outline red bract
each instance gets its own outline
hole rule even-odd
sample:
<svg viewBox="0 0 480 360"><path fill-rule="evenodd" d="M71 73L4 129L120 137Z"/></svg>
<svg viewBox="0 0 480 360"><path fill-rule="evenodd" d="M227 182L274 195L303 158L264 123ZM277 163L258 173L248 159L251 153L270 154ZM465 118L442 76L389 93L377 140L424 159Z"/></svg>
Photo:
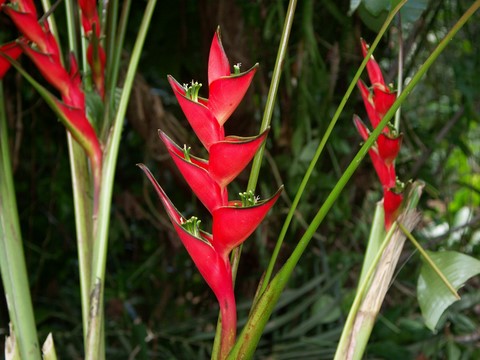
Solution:
<svg viewBox="0 0 480 360"><path fill-rule="evenodd" d="M208 151L210 148L211 144L220 141L224 138L224 129L218 122L208 107L201 102L190 100L186 95L186 91L172 76L168 76L168 80L173 90L178 102L191 126L199 139Z"/></svg>
<svg viewBox="0 0 480 360"><path fill-rule="evenodd" d="M68 73L62 65L47 53L37 51L33 49L24 42L20 42L21 47L24 52L35 64L40 72L47 81L57 89L60 93L68 95L69 86L70 82L70 77Z"/></svg>
<svg viewBox="0 0 480 360"><path fill-rule="evenodd" d="M403 194L398 194L391 190L384 190L384 198L383 200L384 204L385 222L385 226L387 230L388 230L399 215L401 205L403 200Z"/></svg>
<svg viewBox="0 0 480 360"><path fill-rule="evenodd" d="M14 1L20 11L15 10L10 6L1 6L24 36L18 42L20 48L25 52L48 82L61 93L62 102L46 91L42 93L73 137L83 148L90 159L94 182L94 212L97 208L100 183L102 160L102 149L93 127L87 118L86 111L85 96L82 89L82 83L75 58L71 54L70 59L71 69L68 73L61 61L57 40L51 32L46 21L40 24L37 19L37 14L33 1Z"/></svg>
<svg viewBox="0 0 480 360"><path fill-rule="evenodd" d="M233 75L230 70L230 65L226 54L223 48L220 37L220 30L217 29L212 42L210 50L208 68L209 97L207 106L213 113L220 125L225 123L243 98L252 80L257 68L257 64L247 71L240 74L239 64L237 64Z"/></svg>
<svg viewBox="0 0 480 360"><path fill-rule="evenodd" d="M369 150L369 154L373 165L375 169L383 188L390 188L395 186L396 179L395 168L392 162L387 163L380 155L379 147L377 141ZM364 141L367 140L370 134L369 130L367 128L357 115L354 115L354 124ZM379 138L383 135L385 134L380 134Z"/></svg>
<svg viewBox="0 0 480 360"><path fill-rule="evenodd" d="M399 153L402 141L403 135L399 135L395 137L395 135L381 133L377 139L378 153L380 157L384 161L386 165L391 165L394 161Z"/></svg>
<svg viewBox="0 0 480 360"><path fill-rule="evenodd" d="M233 344L235 339L236 327L236 309L231 269L228 257L223 256L215 250L212 244L213 240L211 235L198 229L193 234L185 229L186 220L177 210L146 166L139 164L138 166L143 170L154 187L179 237L195 264L202 276L214 293L220 305L222 324L222 345L223 353L226 353Z"/></svg>
<svg viewBox="0 0 480 360"><path fill-rule="evenodd" d="M239 201L231 202L228 206L220 207L214 210L213 214L213 245L219 253L226 257L235 248L244 242L253 232L263 220L268 212L278 199L284 187L281 187L271 198L257 202L253 205L244 207Z"/></svg>
<svg viewBox="0 0 480 360"><path fill-rule="evenodd" d="M5 6L4 9L7 14L12 20L15 25L25 38L36 44L40 52L44 53L52 57L55 62L60 62L60 55L58 45L55 39L49 29L47 21L43 23L43 27L39 24L35 14L30 12L20 12L15 10L9 6Z"/></svg>
<svg viewBox="0 0 480 360"><path fill-rule="evenodd" d="M367 64L367 70L373 90L374 95L373 100L375 109L379 114L382 118L390 108L395 101L396 97L396 92L392 92L387 85L386 86L380 67L372 55ZM361 43L363 56L365 57L368 51L368 46L362 38Z"/></svg>
<svg viewBox="0 0 480 360"><path fill-rule="evenodd" d="M208 210L211 214L215 208L228 204L228 193L220 187L209 174L208 169L208 162L191 155L186 159L184 151L170 139L167 135L160 131L159 132L160 138L161 138L180 172L192 190L195 194Z"/></svg>
<svg viewBox="0 0 480 360"><path fill-rule="evenodd" d="M231 73L227 58L220 41L219 32L217 31L212 42L209 59L209 98L205 99L195 96L194 98L188 97L186 86L182 87L172 77L168 77L177 98L181 96L198 104L197 107L203 106L207 108L210 113L208 116L202 115L202 117L207 117L216 119L218 125L223 126L243 98L252 80L257 68L257 64L246 72L240 73L237 65L238 72ZM195 130L195 126L199 127L197 118L195 120L195 111L188 102L178 100L189 122ZM203 144L205 135L202 132L198 134ZM189 105L190 107L185 110L184 105ZM215 136L219 132L214 132L211 136ZM211 128L215 125L209 125ZM205 112L205 110L198 110Z"/></svg>
<svg viewBox="0 0 480 360"><path fill-rule="evenodd" d="M390 126L385 126L374 145L369 150L369 154L384 191L384 202L385 224L387 231L398 215L403 196L392 191L396 186L396 175L394 162L399 152L402 140L402 134L398 135L394 129ZM376 128L386 113L394 103L396 98L396 93L391 91L385 83L381 70L378 64L372 56L367 63L367 70L372 86L372 92L360 79L357 84L361 94L371 125ZM357 115L354 115L354 123L363 140L368 139L370 132ZM368 45L362 40L361 42L363 55L366 56L368 51Z"/></svg>
<svg viewBox="0 0 480 360"><path fill-rule="evenodd" d="M11 66L10 61L3 56L1 56L1 54L7 55L10 58L15 60L16 59L21 55L22 51L22 50L18 44L18 43L14 42L10 42L2 45L0 47L0 79L2 79Z"/></svg>
<svg viewBox="0 0 480 360"><path fill-rule="evenodd" d="M97 9L97 4L96 0L80 0L78 1L82 14L82 25L87 36L90 36L94 27L97 38L100 37L100 24Z"/></svg>
<svg viewBox="0 0 480 360"><path fill-rule="evenodd" d="M258 136L248 138L228 136L222 141L217 142L211 146L208 170L210 175L219 185L222 188L226 187L234 178L236 178L251 160L265 140L269 130L268 129Z"/></svg>

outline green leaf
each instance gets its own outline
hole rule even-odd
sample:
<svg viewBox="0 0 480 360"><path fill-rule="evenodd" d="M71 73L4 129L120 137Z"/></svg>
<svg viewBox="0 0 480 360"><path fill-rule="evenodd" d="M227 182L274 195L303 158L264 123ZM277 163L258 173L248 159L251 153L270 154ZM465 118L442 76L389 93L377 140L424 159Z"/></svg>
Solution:
<svg viewBox="0 0 480 360"><path fill-rule="evenodd" d="M427 263L423 263L417 286L417 295L419 303L426 326L434 332L441 316L448 307L457 300L440 278ZM447 279L453 286L457 290L470 278L480 273L480 261L470 256L460 253L452 251L447 251L443 252L427 252L435 264L440 268Z"/></svg>

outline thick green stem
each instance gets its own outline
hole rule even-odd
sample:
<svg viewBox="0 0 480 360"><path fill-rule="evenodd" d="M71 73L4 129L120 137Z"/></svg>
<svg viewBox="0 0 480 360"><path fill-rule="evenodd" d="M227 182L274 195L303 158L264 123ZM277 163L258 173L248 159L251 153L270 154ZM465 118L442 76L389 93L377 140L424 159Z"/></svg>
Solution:
<svg viewBox="0 0 480 360"><path fill-rule="evenodd" d="M8 146L8 138L3 89L3 85L0 79L0 200L0 267L10 320L13 325L16 341L22 359L40 360L40 354L30 290L18 215L10 156Z"/></svg>
<svg viewBox="0 0 480 360"><path fill-rule="evenodd" d="M108 235L112 194L113 190L115 172L124 118L144 42L156 2L156 0L149 0L146 7L144 15L132 53L117 113L113 124L113 128L106 147L99 206L98 217L94 226L95 238L93 253L92 268L89 325L87 339L87 347L86 360L95 360L99 358L100 354L101 332L104 316L103 305L106 261L108 244Z"/></svg>
<svg viewBox="0 0 480 360"><path fill-rule="evenodd" d="M89 174L88 159L82 147L76 142L67 130L67 137L72 183L72 188L74 204L77 246L79 266L80 290L82 314L83 335L85 346L87 340L88 318L90 286L91 270L92 243L93 233L92 213L93 207L91 189L91 180ZM69 50L78 56L78 51L75 22L76 11L76 7L72 4L72 0L65 1L68 41Z"/></svg>

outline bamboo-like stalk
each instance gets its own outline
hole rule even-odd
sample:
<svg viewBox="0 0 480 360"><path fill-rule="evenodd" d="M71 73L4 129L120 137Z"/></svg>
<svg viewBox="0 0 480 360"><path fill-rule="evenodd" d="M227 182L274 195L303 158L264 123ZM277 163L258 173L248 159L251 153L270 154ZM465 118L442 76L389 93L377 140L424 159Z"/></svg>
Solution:
<svg viewBox="0 0 480 360"><path fill-rule="evenodd" d="M141 53L155 5L157 0L149 0L146 6L143 19L141 23L128 68L119 105L108 141L106 146L99 205L98 216L94 225L95 239L93 248L89 321L86 348L87 347L86 360L96 360L100 358L102 330L104 319L103 301L104 297L105 273L108 244L108 238L110 214L115 172L123 124L128 102L132 88Z"/></svg>
<svg viewBox="0 0 480 360"><path fill-rule="evenodd" d="M67 139L69 159L72 183L72 189L74 204L74 211L76 231L77 248L79 268L80 292L84 344L86 343L87 337L89 302L93 232L92 213L93 209L91 185L91 180L89 174L88 159L84 151L81 147L73 138L71 134L67 130ZM69 51L73 52L78 58L78 47L76 33L77 31L75 18L78 14L72 0L67 0L65 3L67 24L68 44Z"/></svg>

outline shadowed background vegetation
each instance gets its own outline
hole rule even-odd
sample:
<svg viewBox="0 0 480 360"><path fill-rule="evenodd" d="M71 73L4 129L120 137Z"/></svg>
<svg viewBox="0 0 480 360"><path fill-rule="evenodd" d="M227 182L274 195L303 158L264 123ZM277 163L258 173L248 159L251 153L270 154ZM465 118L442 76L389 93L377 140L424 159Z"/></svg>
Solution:
<svg viewBox="0 0 480 360"><path fill-rule="evenodd" d="M244 70L258 62L261 66L244 101L226 125L226 132L249 136L258 132L287 5L287 1L215 1L169 0L158 3L131 98L120 151L114 193L106 283L107 359L208 359L218 312L216 301L180 243L149 184L135 164L143 161L148 165L184 216L207 214L181 178L156 134L159 127L177 142L191 144L193 154L204 155L168 85L166 75L171 74L183 84L193 79L206 83L208 52L214 31L220 24L223 44L231 63L241 63ZM240 325L268 260L289 205L329 121L361 61L360 36L371 42L383 15L364 5L349 16L350 0L324 1L304 0L298 4L258 189L262 198L270 195L283 183L286 191L264 223L245 245L236 284ZM401 126L405 141L396 167L400 180L421 179L427 184L421 207L424 217L416 235L426 249L455 249L477 257L480 252L480 46L480 16L476 14L453 41L402 107ZM18 203L35 311L41 338L53 331L61 358L80 359L82 352L82 333L71 184L64 129L51 120L54 115L19 75L11 71L5 79L10 136ZM304 256L263 337L256 356L260 359L331 359L356 285L375 203L382 195L370 162L367 158L345 189ZM414 292L421 262L413 247L407 245L367 350L367 359L480 359L480 280L470 281L463 298L448 311L434 335L423 324ZM390 82L396 84L399 38L403 38L405 55L404 74L406 82L471 2L464 0L438 1L417 1L419 12L396 23L374 53ZM359 93L354 92L312 177L280 255L285 259L357 150L361 141L352 124L353 113L367 119ZM0 42L15 36L12 24L1 15ZM134 9L130 23L131 37L126 40L131 47L142 14ZM6 334L8 317L3 295L0 306L0 335ZM232 185L232 193L245 190L248 178L248 171ZM24 58L21 63L34 72L30 63Z"/></svg>

